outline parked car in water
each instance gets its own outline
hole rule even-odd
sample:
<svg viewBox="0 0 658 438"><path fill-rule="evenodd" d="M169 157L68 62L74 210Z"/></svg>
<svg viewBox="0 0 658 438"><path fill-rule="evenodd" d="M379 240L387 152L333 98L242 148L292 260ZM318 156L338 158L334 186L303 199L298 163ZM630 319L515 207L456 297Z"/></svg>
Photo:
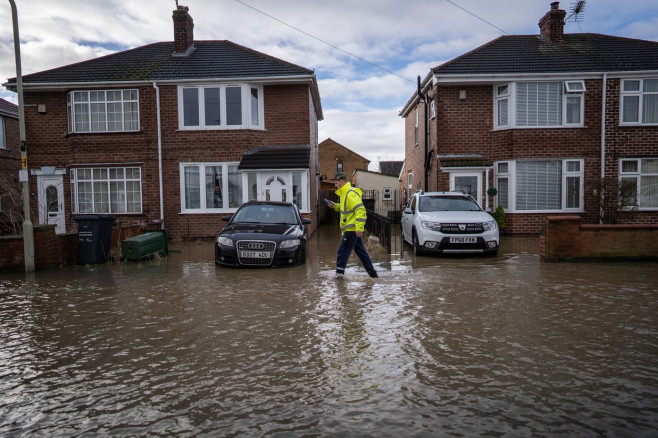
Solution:
<svg viewBox="0 0 658 438"><path fill-rule="evenodd" d="M229 223L224 227L216 238L215 253L215 264L233 266L271 267L292 266L305 263L307 254L307 238L306 225L311 223L310 219L302 218L296 206L292 203L263 201L249 201L241 206L232 217L226 215L221 219Z"/></svg>
<svg viewBox="0 0 658 438"><path fill-rule="evenodd" d="M420 191L412 195L402 215L402 236L404 241L412 245L414 254L450 253L497 254L499 246L499 230L496 222L490 214L484 211L470 195L459 192L425 192Z"/></svg>

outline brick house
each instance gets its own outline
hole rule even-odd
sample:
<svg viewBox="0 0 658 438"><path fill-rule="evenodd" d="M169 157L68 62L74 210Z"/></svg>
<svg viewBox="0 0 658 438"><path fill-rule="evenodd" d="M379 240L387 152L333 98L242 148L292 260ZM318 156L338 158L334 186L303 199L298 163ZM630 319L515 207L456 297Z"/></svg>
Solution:
<svg viewBox="0 0 658 438"><path fill-rule="evenodd" d="M0 234L14 234L15 228L14 224L20 223L23 214L22 207L22 189L19 179L19 171L21 167L21 163L18 107L14 104L0 98Z"/></svg>
<svg viewBox="0 0 658 438"><path fill-rule="evenodd" d="M539 233L547 215L580 215L586 223L599 223L603 182L612 179L617 193L620 187L630 188L633 195L624 199L625 207L634 211L626 220L635 223L658 223L658 43L598 34L564 34L564 12L555 1L539 23L540 35L503 36L431 70L400 113L405 120L405 165L401 188L412 191L463 190L472 194L484 208L505 207L508 233Z"/></svg>
<svg viewBox="0 0 658 438"><path fill-rule="evenodd" d="M319 143L320 181L327 181L334 177L336 171L343 171L350 179L357 170L367 170L370 163L370 161L362 156L330 138ZM326 185L326 189L329 190L333 188L333 183L322 183Z"/></svg>
<svg viewBox="0 0 658 438"><path fill-rule="evenodd" d="M243 202L253 199L295 201L304 217L314 217L318 187L318 122L323 116L316 76L313 71L227 41L195 41L193 35L194 22L186 6L178 6L173 12L174 41L150 44L103 57L23 76L30 182L40 223L51 221L61 234L75 228L74 214L105 213L114 215L118 222L161 223L171 236L188 238L213 236L222 228L221 216L234 212ZM55 189L60 202L59 218L47 218L43 213L46 193ZM15 78L4 85L16 90Z"/></svg>

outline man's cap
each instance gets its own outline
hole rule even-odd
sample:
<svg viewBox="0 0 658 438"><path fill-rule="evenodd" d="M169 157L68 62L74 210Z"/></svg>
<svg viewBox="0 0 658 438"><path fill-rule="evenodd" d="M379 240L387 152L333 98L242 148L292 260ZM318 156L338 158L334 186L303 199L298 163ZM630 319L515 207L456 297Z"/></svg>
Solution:
<svg viewBox="0 0 658 438"><path fill-rule="evenodd" d="M340 180L347 180L347 175L343 172L339 171L337 172L336 172L333 179L331 179L335 181Z"/></svg>

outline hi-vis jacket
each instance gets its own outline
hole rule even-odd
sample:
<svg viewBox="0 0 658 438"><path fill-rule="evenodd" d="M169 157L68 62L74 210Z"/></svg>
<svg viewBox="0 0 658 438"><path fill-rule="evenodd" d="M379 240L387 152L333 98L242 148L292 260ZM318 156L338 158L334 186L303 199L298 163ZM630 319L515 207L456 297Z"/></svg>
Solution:
<svg viewBox="0 0 658 438"><path fill-rule="evenodd" d="M362 190L351 186L350 182L346 182L342 187L334 192L340 197L340 202L334 205L334 210L340 212L340 227L343 234L346 231L364 231L367 216L365 207L362 201Z"/></svg>

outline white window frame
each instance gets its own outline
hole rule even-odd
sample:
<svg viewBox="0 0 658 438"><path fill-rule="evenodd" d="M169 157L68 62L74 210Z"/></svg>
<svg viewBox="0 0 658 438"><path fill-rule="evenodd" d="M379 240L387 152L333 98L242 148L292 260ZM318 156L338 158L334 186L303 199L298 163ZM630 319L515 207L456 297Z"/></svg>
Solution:
<svg viewBox="0 0 658 438"><path fill-rule="evenodd" d="M210 84L187 84L178 86L178 116L179 130L234 130L247 129L264 130L264 96L263 87L259 85L234 83L214 83ZM205 120L205 89L219 89L220 104L220 123L217 125L206 125ZM226 90L229 88L240 88L241 92L241 124L235 124L229 125L227 122L227 107ZM196 89L198 93L198 115L199 121L198 125L185 125L184 98L184 89ZM256 90L259 93L256 102L258 108L254 112L252 97L252 90Z"/></svg>
<svg viewBox="0 0 658 438"><path fill-rule="evenodd" d="M509 190L508 199L508 208L504 208L506 212L517 213L523 214L561 212L573 212L584 213L584 186L585 182L584 169L584 159L578 158L570 158L564 159L554 158L556 159L534 160L515 160L503 161L494 163L495 172L494 177L497 182L499 177L504 178L508 178L508 186ZM561 163L561 178L560 209L532 210L521 210L517 209L517 162L522 162L532 161L552 161ZM574 208L566 208L568 198L567 187L567 178L579 178L578 191L579 189L579 205ZM498 164L508 163L508 173L498 173ZM578 163L578 171L569 170L569 163Z"/></svg>
<svg viewBox="0 0 658 438"><path fill-rule="evenodd" d="M251 170L239 171L241 188L240 197L236 207L230 207L229 200L229 167L238 166L240 162L180 162L179 166L180 186L180 213L186 214L233 213L243 203L255 198L249 194L250 186L254 181L257 185L257 199L264 200L264 188L260 176L260 172ZM302 205L297 208L303 213L310 212L309 188L309 173L307 169L278 169L276 170L262 170L268 173L274 172L285 179L287 190L286 195L287 199L294 200L293 191L295 176L300 177L300 188L302 195ZM222 207L218 208L206 206L206 191L205 176L207 167L223 167L221 172L222 178L221 186L222 194ZM185 171L185 167L199 167L199 194L200 208L186 208Z"/></svg>
<svg viewBox="0 0 658 438"><path fill-rule="evenodd" d="M433 119L436 117L436 104L434 99L430 99L430 118Z"/></svg>
<svg viewBox="0 0 658 438"><path fill-rule="evenodd" d="M493 85L494 116L493 121L493 130L516 129L540 129L584 127L585 91L586 93L585 82L582 80L572 80L562 81L549 79L541 81L523 81L503 83L498 83ZM561 115L559 124L533 125L518 125L517 103L518 87L519 83L527 84L534 83L541 83L562 84L559 86L560 94L560 105ZM568 123L567 112L567 97L578 97L580 106L579 121L576 123ZM500 120L501 114L498 106L503 102L507 102L507 121Z"/></svg>
<svg viewBox="0 0 658 438"><path fill-rule="evenodd" d="M419 141L418 129L419 121L418 110L418 106L416 106L414 113L414 142L415 146L417 146Z"/></svg>
<svg viewBox="0 0 658 438"><path fill-rule="evenodd" d="M134 132L140 131L139 89L104 89L102 90L76 90L72 91L67 94L67 114L68 132L81 134L92 133ZM121 129L110 129L110 122L108 116L108 104L120 104L121 112ZM102 106L103 110L105 129L92 129L95 123L97 124L102 122L96 122L92 119L96 113L91 106L97 107ZM126 116L127 112L126 107L131 104L135 104L135 115L136 119L131 121L136 125L134 129L126 129ZM79 116L76 115L76 106L86 106L87 110L85 115L87 120L78 120ZM122 99L118 100L108 100L107 94L116 92L120 93ZM91 95L103 92L104 96L103 100L99 100L91 101ZM78 131L78 125L85 122L89 129L87 130L82 129ZM85 96L86 100L76 101L77 95Z"/></svg>
<svg viewBox="0 0 658 438"><path fill-rule="evenodd" d="M88 213L99 214L103 213L129 215L134 214L141 214L143 210L143 185L142 170L140 166L113 166L111 167L81 167L71 169L70 174L72 213ZM123 203L125 211L113 211L111 197L112 183L119 183L123 182L123 192L124 196ZM139 182L139 209L132 211L128 211L128 199L126 186L128 182ZM80 210L79 188L81 183L90 183L91 191L91 211L87 210L83 211ZM108 211L96 211L96 196L98 196L98 192L96 184L102 184L107 183ZM122 169L124 177L112 179L110 176L111 170L117 170ZM139 178L128 178L126 175L128 169L137 170L139 174ZM104 171L108 174L106 178L97 178L94 171ZM81 171L86 171L90 171L90 178L79 177Z"/></svg>
<svg viewBox="0 0 658 438"><path fill-rule="evenodd" d="M653 206L649 207L642 206L642 192L643 188L642 185L643 177L650 177L658 179L658 172L651 172L643 170L643 161L648 160L656 161L656 158L643 157L639 158L621 158L619 161L619 180L621 185L623 180L635 180L636 192L635 200L636 200L635 206L630 206L628 207L642 211L653 211L658 210L658 206L654 207ZM623 171L623 165L626 162L636 162L636 171Z"/></svg>
<svg viewBox="0 0 658 438"><path fill-rule="evenodd" d="M645 81L658 81L658 78L639 78L635 79L626 79L621 81L620 92L620 112L619 117L620 125L634 125L653 126L658 125L658 122L644 122L644 101L647 96L658 96L658 91L644 91ZM637 98L637 107L636 112L637 116L637 120L627 121L624 120L624 112L630 98ZM626 83L637 82L638 84L638 89L626 91Z"/></svg>
<svg viewBox="0 0 658 438"><path fill-rule="evenodd" d="M384 187L382 193L382 200L385 201L391 201L392 199L392 188L390 187Z"/></svg>
<svg viewBox="0 0 658 438"><path fill-rule="evenodd" d="M497 189L496 201L496 206L501 205L506 212L510 209L510 191L512 182L510 172L510 162L506 161L500 161L495 164L495 177L494 175L495 186ZM507 188L505 192L501 188L501 180L506 180ZM500 200L503 195L506 200L506 205ZM507 170L503 170L503 166L507 166Z"/></svg>
<svg viewBox="0 0 658 438"><path fill-rule="evenodd" d="M407 186L410 191L413 189L413 172L408 172L407 177Z"/></svg>

